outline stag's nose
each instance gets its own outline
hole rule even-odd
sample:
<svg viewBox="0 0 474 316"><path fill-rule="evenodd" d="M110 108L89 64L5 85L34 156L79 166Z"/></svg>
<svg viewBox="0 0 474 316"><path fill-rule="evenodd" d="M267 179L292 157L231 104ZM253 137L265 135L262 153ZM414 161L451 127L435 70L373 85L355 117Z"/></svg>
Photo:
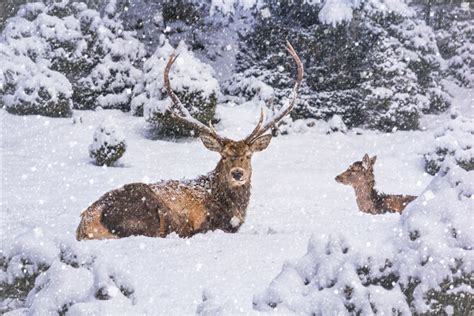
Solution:
<svg viewBox="0 0 474 316"><path fill-rule="evenodd" d="M243 175L243 171L240 169L235 169L231 171L231 174L233 178L234 179L238 181L240 181L241 180Z"/></svg>
<svg viewBox="0 0 474 316"><path fill-rule="evenodd" d="M337 182L341 182L341 176L339 175L335 177L335 181Z"/></svg>

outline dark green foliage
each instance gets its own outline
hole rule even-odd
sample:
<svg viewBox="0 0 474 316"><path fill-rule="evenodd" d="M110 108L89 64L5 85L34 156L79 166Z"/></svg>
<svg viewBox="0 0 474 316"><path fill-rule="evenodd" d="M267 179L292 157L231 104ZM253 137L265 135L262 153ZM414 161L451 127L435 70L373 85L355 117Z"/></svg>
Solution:
<svg viewBox="0 0 474 316"><path fill-rule="evenodd" d="M199 23L207 13L204 10L203 5L199 5L198 3L192 3L188 1L178 0L174 0L172 1L168 1L163 4L162 15L165 23L181 22L187 25L193 25Z"/></svg>

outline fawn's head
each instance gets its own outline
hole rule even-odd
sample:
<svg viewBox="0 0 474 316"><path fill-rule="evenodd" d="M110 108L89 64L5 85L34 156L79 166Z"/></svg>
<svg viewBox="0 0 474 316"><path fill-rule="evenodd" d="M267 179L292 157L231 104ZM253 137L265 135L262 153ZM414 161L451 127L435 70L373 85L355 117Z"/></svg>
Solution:
<svg viewBox="0 0 474 316"><path fill-rule="evenodd" d="M365 154L362 161L357 161L350 165L348 169L342 173L338 175L335 179L337 182L348 185L358 185L356 184L369 181L373 181L373 167L375 163L377 156L373 156L372 158L369 158L368 154Z"/></svg>
<svg viewBox="0 0 474 316"><path fill-rule="evenodd" d="M218 165L219 175L227 183L232 187L242 186L249 183L252 171L251 164L252 153L266 149L272 138L272 134L264 134L270 129L277 126L280 120L289 113L293 109L297 96L297 92L303 78L303 66L296 52L288 42L286 48L294 60L297 66L297 76L295 84L292 91L288 105L280 110L276 115L264 124L264 119L263 108L260 114L260 118L256 127L244 140L235 141L218 135L210 122L209 127L192 117L189 112L173 91L170 85L169 76L170 69L177 57L173 52L164 70L164 81L167 92L172 100L172 105L169 111L172 115L200 132L200 138L207 149L217 152L221 155L221 159Z"/></svg>

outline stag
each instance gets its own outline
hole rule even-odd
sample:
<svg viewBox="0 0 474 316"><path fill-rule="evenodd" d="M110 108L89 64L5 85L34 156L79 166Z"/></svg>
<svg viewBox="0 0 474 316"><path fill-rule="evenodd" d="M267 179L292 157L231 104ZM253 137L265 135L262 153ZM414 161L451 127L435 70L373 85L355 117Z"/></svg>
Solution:
<svg viewBox="0 0 474 316"><path fill-rule="evenodd" d="M348 169L336 177L335 180L340 183L353 186L355 192L357 204L361 212L373 214L381 214L386 212L401 213L410 202L417 198L416 196L406 195L391 195L378 192L375 188L374 170L373 168L377 157L373 156L371 159L366 153L361 161L357 161L350 165Z"/></svg>
<svg viewBox="0 0 474 316"><path fill-rule="evenodd" d="M164 83L168 94L172 102L168 111L181 122L189 125L199 132L201 141L208 150L218 152L221 157L215 169L206 175L199 176L197 179L184 181L167 180L153 184L133 183L107 193L87 208L81 215L81 221L77 229L76 238L80 240L87 239L105 239L120 238L136 235L155 237L163 237L173 232L182 237L189 237L195 234L219 229L231 233L236 232L245 221L247 207L249 203L252 171L251 160L253 153L266 149L273 135L265 133L275 127L281 119L290 113L296 102L299 88L303 78L303 65L291 44L287 43L286 49L292 57L297 67L296 80L287 105L282 107L274 116L264 124L263 109L256 127L246 138L236 141L218 135L211 123L207 126L191 116L170 86L169 72L177 57L173 52L164 70Z"/></svg>

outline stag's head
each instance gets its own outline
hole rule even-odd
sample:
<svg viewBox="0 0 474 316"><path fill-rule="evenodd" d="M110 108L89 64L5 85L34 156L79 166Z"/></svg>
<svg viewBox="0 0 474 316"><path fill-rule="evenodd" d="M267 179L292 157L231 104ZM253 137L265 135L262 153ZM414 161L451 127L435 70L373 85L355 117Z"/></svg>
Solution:
<svg viewBox="0 0 474 316"><path fill-rule="evenodd" d="M361 161L357 161L350 165L348 169L342 173L338 175L335 179L337 182L348 185L356 185L359 183L364 183L369 181L373 181L374 176L373 173L373 167L375 163L377 156L373 156L371 159L366 153Z"/></svg>
<svg viewBox="0 0 474 316"><path fill-rule="evenodd" d="M296 52L288 42L286 48L294 60L297 66L297 78L287 106L282 108L276 115L264 124L264 117L263 108L260 114L260 118L255 128L245 139L236 141L220 136L213 127L211 123L207 126L194 118L190 114L173 91L170 85L169 76L170 69L177 57L174 53L171 55L164 72L164 81L168 94L172 100L172 106L169 110L171 114L200 132L200 138L207 149L217 152L221 155L221 159L219 163L219 170L221 174L232 187L241 186L249 183L252 171L251 164L251 160L253 153L266 149L272 139L272 134L264 134L270 129L277 126L281 119L291 112L295 104L299 87L303 78L303 66Z"/></svg>
<svg viewBox="0 0 474 316"><path fill-rule="evenodd" d="M231 187L244 185L248 183L251 177L252 169L251 164L251 160L253 153L266 149L270 142L272 135L270 134L261 135L253 139L247 139L236 141L220 137L216 137L216 134L201 134L201 139L206 148L212 151L218 152L221 156L221 159L219 163L219 170L222 176Z"/></svg>

